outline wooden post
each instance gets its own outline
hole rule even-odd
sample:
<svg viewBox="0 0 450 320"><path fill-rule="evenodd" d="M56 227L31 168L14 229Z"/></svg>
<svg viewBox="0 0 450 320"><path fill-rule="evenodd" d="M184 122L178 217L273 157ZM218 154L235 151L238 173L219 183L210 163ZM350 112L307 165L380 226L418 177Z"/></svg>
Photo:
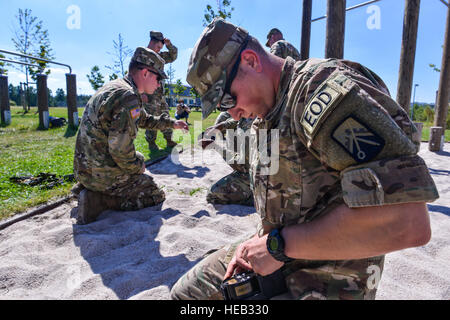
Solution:
<svg viewBox="0 0 450 320"><path fill-rule="evenodd" d="M49 115L48 102L47 79L47 75L41 74L37 74L37 101L39 116L39 129L49 129Z"/></svg>
<svg viewBox="0 0 450 320"><path fill-rule="evenodd" d="M309 58L310 49L311 27L312 4L312 0L303 0L302 23L301 46L300 52L301 60L305 60Z"/></svg>
<svg viewBox="0 0 450 320"><path fill-rule="evenodd" d="M76 79L76 75L74 74L66 74L67 97L68 118L69 126L75 128L77 128L79 124L78 121L78 112L76 103L77 97Z"/></svg>
<svg viewBox="0 0 450 320"><path fill-rule="evenodd" d="M442 127L431 127L430 129L429 150L433 152L437 152L442 150L443 145L444 141L444 128Z"/></svg>
<svg viewBox="0 0 450 320"><path fill-rule="evenodd" d="M410 115L411 94L413 82L414 67L415 61L416 47L418 26L420 6L420 0L405 0L405 8L403 26L402 44L398 79L397 94L397 101L402 108Z"/></svg>
<svg viewBox="0 0 450 320"><path fill-rule="evenodd" d="M443 55L440 74L440 81L435 114L434 126L439 127L446 128L446 119L448 111L450 94L450 46L450 5L448 8L447 15L446 30L445 34Z"/></svg>
<svg viewBox="0 0 450 320"><path fill-rule="evenodd" d="M327 5L327 14L326 35L326 39L325 58L334 58L343 59L344 55L345 24L346 6L346 0L328 0Z"/></svg>
<svg viewBox="0 0 450 320"><path fill-rule="evenodd" d="M7 125L11 123L11 115L9 99L8 77L6 76L0 75L0 101L1 119L1 123Z"/></svg>

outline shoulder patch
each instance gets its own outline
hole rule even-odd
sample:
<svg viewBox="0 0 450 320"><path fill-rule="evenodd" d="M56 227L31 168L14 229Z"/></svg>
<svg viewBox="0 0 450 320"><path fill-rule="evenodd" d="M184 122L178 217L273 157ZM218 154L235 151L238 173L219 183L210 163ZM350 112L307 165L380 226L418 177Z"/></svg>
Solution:
<svg viewBox="0 0 450 320"><path fill-rule="evenodd" d="M350 116L338 125L334 130L332 134L332 138L349 153L356 162L359 163L370 161L380 153L384 147L385 143L384 139L355 117Z"/></svg>
<svg viewBox="0 0 450 320"><path fill-rule="evenodd" d="M136 107L132 109L131 108L130 112L132 119L135 119L139 117L141 109L138 107Z"/></svg>
<svg viewBox="0 0 450 320"><path fill-rule="evenodd" d="M304 109L300 122L308 135L312 138L315 134L317 130L324 121L328 115L339 103L348 91L348 90L336 84L332 81L327 81L318 88Z"/></svg>

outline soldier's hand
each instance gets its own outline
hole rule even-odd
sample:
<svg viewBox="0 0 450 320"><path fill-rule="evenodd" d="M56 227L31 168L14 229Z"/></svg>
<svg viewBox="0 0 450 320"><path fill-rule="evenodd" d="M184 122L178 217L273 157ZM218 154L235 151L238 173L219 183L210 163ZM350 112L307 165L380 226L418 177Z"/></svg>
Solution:
<svg viewBox="0 0 450 320"><path fill-rule="evenodd" d="M146 168L145 161L142 166L140 174L143 174L146 170Z"/></svg>
<svg viewBox="0 0 450 320"><path fill-rule="evenodd" d="M254 237L240 244L236 250L235 254L228 266L224 279L231 277L235 271L239 271L243 269L248 270L252 270L258 274L265 276L271 274L283 266L285 264L273 258L268 251L266 245L267 235L260 238L257 234Z"/></svg>
<svg viewBox="0 0 450 320"><path fill-rule="evenodd" d="M170 40L166 38L164 40L164 44L167 46L171 46L172 44Z"/></svg>
<svg viewBox="0 0 450 320"><path fill-rule="evenodd" d="M187 124L187 123L181 120L178 120L174 123L173 128L176 129L180 129L184 131L186 134L189 130L189 128Z"/></svg>

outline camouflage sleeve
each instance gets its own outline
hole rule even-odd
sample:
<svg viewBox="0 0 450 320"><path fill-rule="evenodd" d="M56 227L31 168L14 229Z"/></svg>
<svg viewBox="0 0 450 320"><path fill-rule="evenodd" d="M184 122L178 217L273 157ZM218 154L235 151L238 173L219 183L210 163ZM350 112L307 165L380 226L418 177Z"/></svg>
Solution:
<svg viewBox="0 0 450 320"><path fill-rule="evenodd" d="M170 118L167 114L163 114L160 116L154 116L150 114L149 114L143 109L141 109L140 114L140 116L137 124L139 128L153 130L162 130L166 129L173 128L175 121L175 120Z"/></svg>
<svg viewBox="0 0 450 320"><path fill-rule="evenodd" d="M176 46L172 45L167 45L168 51L161 52L160 55L165 61L166 65L168 63L171 63L177 59L178 50Z"/></svg>
<svg viewBox="0 0 450 320"><path fill-rule="evenodd" d="M270 49L270 53L271 53L279 57L284 59L286 58L284 55L284 47L282 43L283 42L277 41L272 45Z"/></svg>
<svg viewBox="0 0 450 320"><path fill-rule="evenodd" d="M424 162L417 154L420 144L417 140L416 129L404 111L382 88L377 86L357 70L350 68L343 64L338 67L332 67L325 65L315 67L314 75L298 88L307 95L299 99L294 109L295 129L298 136L308 148L323 164L340 172L344 200L349 207L357 207L412 202L429 202L438 198L438 192Z"/></svg>
<svg viewBox="0 0 450 320"><path fill-rule="evenodd" d="M144 161L144 156L135 150L134 141L137 134L137 128L134 119L139 115L140 109L139 102L136 96L125 96L119 103L120 106L116 108L113 114L108 139L108 144L109 152L114 161L121 169L130 174L138 174L142 169Z"/></svg>

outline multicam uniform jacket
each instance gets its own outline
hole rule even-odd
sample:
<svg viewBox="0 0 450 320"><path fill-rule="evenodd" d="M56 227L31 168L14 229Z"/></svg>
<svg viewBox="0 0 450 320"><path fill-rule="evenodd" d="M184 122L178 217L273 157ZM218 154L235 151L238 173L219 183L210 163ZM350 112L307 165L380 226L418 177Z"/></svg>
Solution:
<svg viewBox="0 0 450 320"><path fill-rule="evenodd" d="M169 110L166 102L164 98L164 85L159 86L152 95L148 95L148 103L144 103L144 107L147 112L153 115L157 115L157 116L165 114L169 117ZM160 52L159 54L164 60L166 64L171 63L177 59L178 49L172 45L167 46L168 51Z"/></svg>
<svg viewBox="0 0 450 320"><path fill-rule="evenodd" d="M438 198L437 190L424 162L417 154L420 144L417 130L401 107L391 98L382 80L372 72L359 64L348 61L311 59L294 63L294 59L288 58L284 65L275 107L264 119L257 118L253 123L252 132L254 136L250 159L250 172L255 199L255 206L262 219L258 234L263 235L275 228L309 222L328 213L337 206L344 203L351 208L420 201L429 202ZM383 269L384 255L367 259L342 261L316 261L296 260L285 265L288 286L295 298L334 299L374 299L377 282ZM260 152L255 152L262 143L272 161L265 165ZM270 130L265 136L260 134L264 129ZM274 137L271 132L278 133Z"/></svg>
<svg viewBox="0 0 450 320"><path fill-rule="evenodd" d="M285 59L289 56L290 57L297 61L301 59L300 54L296 48L290 43L285 40L279 40L272 45L270 49L270 53L282 58Z"/></svg>
<svg viewBox="0 0 450 320"><path fill-rule="evenodd" d="M144 156L135 150L133 141L136 137L138 128L151 129L164 129L173 127L174 120L150 115L142 108L142 102L136 86L131 78L127 76L125 78L115 80L100 88L90 100L86 106L80 126L76 142L74 162L74 173L77 180L87 188L94 191L103 191L117 182L119 178L124 181L126 176L140 174L144 163Z"/></svg>

